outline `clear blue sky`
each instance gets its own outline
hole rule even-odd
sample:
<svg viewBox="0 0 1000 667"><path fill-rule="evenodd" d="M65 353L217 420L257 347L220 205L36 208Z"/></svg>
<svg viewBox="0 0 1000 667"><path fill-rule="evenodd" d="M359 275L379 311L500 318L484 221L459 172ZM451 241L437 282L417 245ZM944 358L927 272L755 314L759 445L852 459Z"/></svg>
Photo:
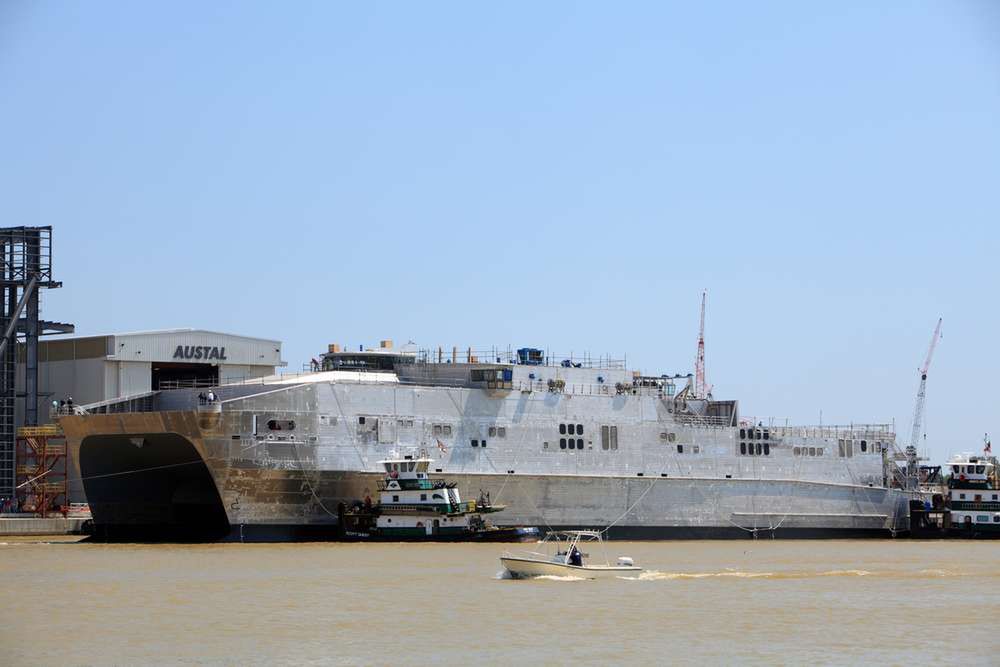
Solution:
<svg viewBox="0 0 1000 667"><path fill-rule="evenodd" d="M388 3L0 2L0 223L55 226L56 273L66 286L44 297L44 316L77 324L79 334L187 326L280 338L292 369L333 342L370 345L385 337L432 346L536 345L559 350L625 353L643 372L689 372L694 362L699 292L708 288L707 367L717 397L739 397L744 413L811 423L896 419L901 440L908 437L920 365L937 317L944 316L944 336L931 370L926 419L928 450L936 458L979 447L987 430L1000 442L997 272L1000 240L1000 3L987 0L813 3Z"/></svg>

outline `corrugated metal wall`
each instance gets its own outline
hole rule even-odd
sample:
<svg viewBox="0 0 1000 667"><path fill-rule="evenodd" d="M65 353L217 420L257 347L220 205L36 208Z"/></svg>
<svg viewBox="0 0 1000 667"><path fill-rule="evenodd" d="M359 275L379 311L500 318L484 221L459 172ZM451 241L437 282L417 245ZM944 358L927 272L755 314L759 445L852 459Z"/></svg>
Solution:
<svg viewBox="0 0 1000 667"><path fill-rule="evenodd" d="M281 365L281 342L202 331L179 331L142 334L114 335L115 358L121 361L173 362L190 362L194 359L174 358L179 349L198 347L218 348L220 353L224 347L226 359L211 359L210 362L234 365L277 366Z"/></svg>

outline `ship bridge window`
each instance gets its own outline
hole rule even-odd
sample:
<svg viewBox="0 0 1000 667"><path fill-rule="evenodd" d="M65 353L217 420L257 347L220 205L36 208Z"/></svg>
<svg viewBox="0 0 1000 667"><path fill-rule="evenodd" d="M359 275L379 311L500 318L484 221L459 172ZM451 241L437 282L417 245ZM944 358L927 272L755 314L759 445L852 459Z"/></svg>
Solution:
<svg viewBox="0 0 1000 667"><path fill-rule="evenodd" d="M267 422L268 429L274 431L282 431L280 430L290 431L295 429L295 422L291 420L278 420L272 419Z"/></svg>
<svg viewBox="0 0 1000 667"><path fill-rule="evenodd" d="M746 455L747 451L747 447L745 442L741 442L740 445L740 454L742 455Z"/></svg>
<svg viewBox="0 0 1000 667"><path fill-rule="evenodd" d="M566 449L567 445L566 440L566 438L560 438L560 449Z"/></svg>
<svg viewBox="0 0 1000 667"><path fill-rule="evenodd" d="M865 440L861 440L860 445L860 450L863 454L867 452L867 441Z"/></svg>
<svg viewBox="0 0 1000 667"><path fill-rule="evenodd" d="M985 470L985 466L981 465L980 465L976 467L976 473L979 474L984 474ZM293 426L294 429L294 422L292 422Z"/></svg>
<svg viewBox="0 0 1000 667"><path fill-rule="evenodd" d="M678 444L677 446L676 444L677 453L683 453L684 451L683 444Z"/></svg>
<svg viewBox="0 0 1000 667"><path fill-rule="evenodd" d="M434 424L432 428L432 432L434 436L441 437L451 437L452 433L452 426L449 424Z"/></svg>

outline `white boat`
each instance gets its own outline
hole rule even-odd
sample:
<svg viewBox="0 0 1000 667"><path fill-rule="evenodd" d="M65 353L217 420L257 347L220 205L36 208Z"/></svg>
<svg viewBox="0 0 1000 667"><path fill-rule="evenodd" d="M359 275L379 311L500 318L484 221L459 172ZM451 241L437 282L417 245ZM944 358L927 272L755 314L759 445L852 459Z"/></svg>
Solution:
<svg viewBox="0 0 1000 667"><path fill-rule="evenodd" d="M554 553L531 552L515 553L504 552L500 559L502 566L515 579L545 576L578 577L590 579L620 577L633 577L642 573L643 569L635 565L632 559L626 556L619 556L613 566L607 559L605 545L600 531L556 531L547 533L541 545L551 545L554 549ZM602 565L586 561L591 556L581 549L586 543L597 543L604 552L604 561Z"/></svg>

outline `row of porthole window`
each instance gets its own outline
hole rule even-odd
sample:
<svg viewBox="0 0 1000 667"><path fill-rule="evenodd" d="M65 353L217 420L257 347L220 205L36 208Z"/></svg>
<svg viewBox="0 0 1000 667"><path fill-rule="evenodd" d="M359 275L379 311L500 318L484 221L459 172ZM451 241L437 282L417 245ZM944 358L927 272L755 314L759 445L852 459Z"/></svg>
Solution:
<svg viewBox="0 0 1000 667"><path fill-rule="evenodd" d="M760 442L752 443L740 442L740 455L757 456L770 456L770 450L769 443L766 442L762 443Z"/></svg>
<svg viewBox="0 0 1000 667"><path fill-rule="evenodd" d="M769 431L766 429L760 430L741 428L740 431L740 439L743 440L769 440Z"/></svg>
<svg viewBox="0 0 1000 667"><path fill-rule="evenodd" d="M584 429L582 424L571 424L560 423L559 430L560 435L584 435Z"/></svg>
<svg viewBox="0 0 1000 667"><path fill-rule="evenodd" d="M974 494L973 502L982 502L982 494ZM966 500L966 494L964 493L959 493L959 500ZM992 500L994 501L998 500L998 494L992 494Z"/></svg>
<svg viewBox="0 0 1000 667"><path fill-rule="evenodd" d="M793 456L823 456L825 450L821 447L793 447Z"/></svg>
<svg viewBox="0 0 1000 667"><path fill-rule="evenodd" d="M560 449L577 449L584 450L584 440L581 438L576 439L570 438L560 438Z"/></svg>
<svg viewBox="0 0 1000 667"><path fill-rule="evenodd" d="M989 523L990 519L989 515L977 515L976 519L976 523ZM993 522L1000 523L1000 515L993 515ZM967 523L971 521L971 516L967 515L965 518Z"/></svg>

